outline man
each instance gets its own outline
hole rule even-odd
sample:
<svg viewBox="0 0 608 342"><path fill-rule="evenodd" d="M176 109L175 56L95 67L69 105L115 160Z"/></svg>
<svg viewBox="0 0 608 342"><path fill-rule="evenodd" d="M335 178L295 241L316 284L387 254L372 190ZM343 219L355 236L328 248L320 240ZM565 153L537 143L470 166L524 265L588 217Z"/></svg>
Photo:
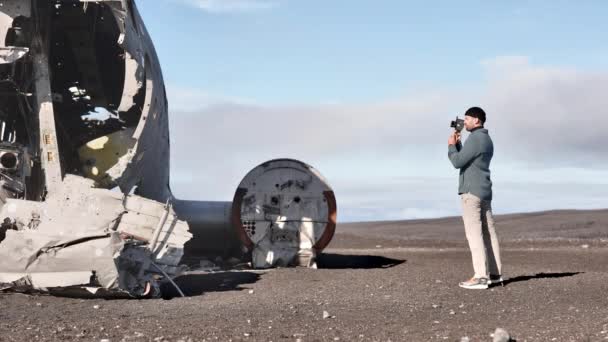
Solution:
<svg viewBox="0 0 608 342"><path fill-rule="evenodd" d="M459 184L459 192L463 209L463 220L465 228L465 234L471 251L474 274L472 278L459 284L460 287L471 289L486 289L493 283L502 283L499 244L495 229L491 206L492 194L492 185L489 166L493 155L493 144L488 132L484 127L486 119L486 114L480 107L472 107L465 112L464 126L470 134L463 147L460 141L460 133L455 131L448 139L448 156L454 167L460 169Z"/></svg>

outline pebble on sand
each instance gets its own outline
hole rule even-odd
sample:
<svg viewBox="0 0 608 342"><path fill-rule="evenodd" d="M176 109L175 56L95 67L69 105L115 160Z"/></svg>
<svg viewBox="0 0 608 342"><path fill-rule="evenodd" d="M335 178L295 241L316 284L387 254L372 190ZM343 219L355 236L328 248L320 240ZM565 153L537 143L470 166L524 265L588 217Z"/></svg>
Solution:
<svg viewBox="0 0 608 342"><path fill-rule="evenodd" d="M507 342L511 341L511 338L508 332L505 330L501 328L497 328L493 334L493 342Z"/></svg>

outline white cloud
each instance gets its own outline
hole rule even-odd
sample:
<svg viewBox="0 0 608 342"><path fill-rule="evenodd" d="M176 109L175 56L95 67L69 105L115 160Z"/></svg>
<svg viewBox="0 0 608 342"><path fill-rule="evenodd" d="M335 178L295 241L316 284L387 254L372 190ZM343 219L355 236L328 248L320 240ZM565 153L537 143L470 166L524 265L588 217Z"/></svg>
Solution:
<svg viewBox="0 0 608 342"><path fill-rule="evenodd" d="M223 104L228 105L236 103L253 103L253 101L248 99L233 97L211 93L201 89L176 85L167 85L167 94L169 101L169 105L172 112L188 112L192 111L199 112L202 110L206 110L211 106L215 106Z"/></svg>
<svg viewBox="0 0 608 342"><path fill-rule="evenodd" d="M489 113L488 125L493 128L495 142L507 148L511 159L528 162L539 166L606 166L608 151L608 144L604 142L608 128L608 99L605 95L605 90L608 86L608 72L594 72L565 68L532 66L528 63L496 63L490 68L487 89L483 102L484 107Z"/></svg>
<svg viewBox="0 0 608 342"><path fill-rule="evenodd" d="M378 149L389 154L410 147L412 153L444 145L445 135L449 133L448 121L471 105L481 105L488 113L487 125L497 145L497 157L549 166L579 166L583 163L604 163L602 156L608 155L608 145L604 141L608 127L608 97L603 94L608 87L608 73L591 72L531 66L523 57L513 59L499 58L496 63L484 61L489 76L484 93L475 94L465 89L436 91L363 105L339 104L287 106L259 105L235 98L211 96L203 92L169 89L171 111L174 116L175 130L181 131L179 143L196 142L202 135L209 141L223 141L223 150L246 155L258 151L270 151L275 154L340 156Z"/></svg>
<svg viewBox="0 0 608 342"><path fill-rule="evenodd" d="M261 0L179 0L179 1L198 8L204 11L211 13L241 12L253 11L271 9L279 5L277 1Z"/></svg>
<svg viewBox="0 0 608 342"><path fill-rule="evenodd" d="M195 142L202 134L209 141L223 141L223 148L244 154L252 151L271 150L275 153L302 154L307 155L313 153L327 155L339 154L352 151L357 148L386 147L393 150L398 149L405 143L432 142L435 137L442 142L448 129L449 120L453 118L448 103L458 101L452 94L436 93L409 97L397 100L365 105L340 105L263 106L253 104L220 102L203 106L198 110L193 109L174 111L173 105L176 101L170 98L170 109L175 118L175 129L187 134L180 134L180 139L185 139ZM199 96L192 94L192 98L206 98L205 93ZM442 134L440 138L429 133Z"/></svg>
<svg viewBox="0 0 608 342"><path fill-rule="evenodd" d="M497 78L501 78L508 77L509 74L513 72L519 72L530 68L529 58L526 56L499 56L494 58L485 59L481 61L481 65L484 69L485 75Z"/></svg>
<svg viewBox="0 0 608 342"><path fill-rule="evenodd" d="M349 219L371 220L422 217L439 213L459 213L456 197L456 174L447 161L446 145L449 121L472 105L481 105L488 113L488 127L497 148L492 168L498 212L595 207L608 202L608 194L591 193L594 184L605 190L605 178L608 167L606 136L608 129L608 98L604 93L608 86L608 73L532 65L526 57L501 57L481 62L487 78L481 92L470 89L441 89L368 104L281 105L262 105L234 97L220 97L184 89L173 91L169 86L172 145L173 182L177 195L194 199L230 200L239 181L252 168L265 160L281 157L300 159L318 168L332 183L338 197L340 211ZM394 181L400 175L406 175L410 181ZM361 184L366 184L367 190L361 190Z"/></svg>

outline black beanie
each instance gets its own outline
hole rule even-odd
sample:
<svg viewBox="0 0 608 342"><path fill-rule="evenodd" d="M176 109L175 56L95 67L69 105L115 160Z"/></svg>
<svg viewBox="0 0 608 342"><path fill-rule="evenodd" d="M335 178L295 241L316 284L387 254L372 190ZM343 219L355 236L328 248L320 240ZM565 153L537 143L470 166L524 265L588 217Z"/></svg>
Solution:
<svg viewBox="0 0 608 342"><path fill-rule="evenodd" d="M466 116L470 116L476 118L477 118L484 124L486 120L486 113L481 108L477 107L471 107L466 111L464 115Z"/></svg>

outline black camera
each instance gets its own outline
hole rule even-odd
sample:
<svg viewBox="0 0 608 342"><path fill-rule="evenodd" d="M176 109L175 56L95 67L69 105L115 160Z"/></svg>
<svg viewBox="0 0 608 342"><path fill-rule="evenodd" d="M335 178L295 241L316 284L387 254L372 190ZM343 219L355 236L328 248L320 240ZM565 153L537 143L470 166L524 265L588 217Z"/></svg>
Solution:
<svg viewBox="0 0 608 342"><path fill-rule="evenodd" d="M464 121L463 119L459 119L458 117L458 115L454 121L451 121L450 127L455 129L456 132L461 132L464 127Z"/></svg>

